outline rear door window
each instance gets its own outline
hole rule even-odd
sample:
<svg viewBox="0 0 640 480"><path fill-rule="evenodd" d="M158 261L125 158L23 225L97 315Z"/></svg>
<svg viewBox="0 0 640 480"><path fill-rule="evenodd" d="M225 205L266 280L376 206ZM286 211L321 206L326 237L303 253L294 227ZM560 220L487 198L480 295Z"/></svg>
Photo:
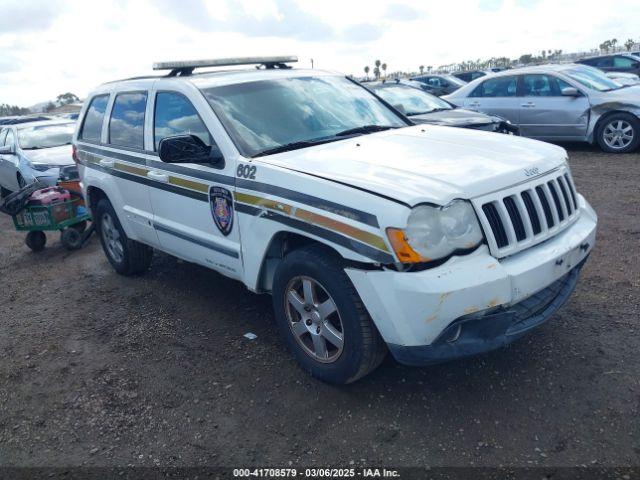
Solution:
<svg viewBox="0 0 640 480"><path fill-rule="evenodd" d="M480 84L471 94L472 97L515 97L517 93L517 76L507 76L505 77L490 78Z"/></svg>
<svg viewBox="0 0 640 480"><path fill-rule="evenodd" d="M147 92L129 92L117 94L111 113L111 117L109 123L109 143L117 146L121 146L138 149L144 149L144 124L147 96Z"/></svg>
<svg viewBox="0 0 640 480"><path fill-rule="evenodd" d="M100 142L103 122L109 97L109 94L99 95L93 98L85 116L80 134L80 139L92 142Z"/></svg>

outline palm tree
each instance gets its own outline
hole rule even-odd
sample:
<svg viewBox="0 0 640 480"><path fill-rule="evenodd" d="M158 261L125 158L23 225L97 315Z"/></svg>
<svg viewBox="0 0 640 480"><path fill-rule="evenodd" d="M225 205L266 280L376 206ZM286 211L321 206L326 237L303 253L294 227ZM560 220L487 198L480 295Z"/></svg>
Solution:
<svg viewBox="0 0 640 480"><path fill-rule="evenodd" d="M375 63L374 74L376 77L376 79L378 79L380 75L380 71L381 61L379 60L375 60L374 65Z"/></svg>
<svg viewBox="0 0 640 480"><path fill-rule="evenodd" d="M386 63L382 63L381 67L384 73L385 79L386 77L387 64Z"/></svg>
<svg viewBox="0 0 640 480"><path fill-rule="evenodd" d="M420 65L419 68L421 76L424 72L424 67L425 69L424 65Z"/></svg>
<svg viewBox="0 0 640 480"><path fill-rule="evenodd" d="M364 69L365 75L366 73L366 77L368 80L368 76L370 69L370 67L369 66L365 66Z"/></svg>
<svg viewBox="0 0 640 480"><path fill-rule="evenodd" d="M627 50L627 51L631 51L631 50L635 44L635 42L633 39L629 38L625 43L624 45Z"/></svg>

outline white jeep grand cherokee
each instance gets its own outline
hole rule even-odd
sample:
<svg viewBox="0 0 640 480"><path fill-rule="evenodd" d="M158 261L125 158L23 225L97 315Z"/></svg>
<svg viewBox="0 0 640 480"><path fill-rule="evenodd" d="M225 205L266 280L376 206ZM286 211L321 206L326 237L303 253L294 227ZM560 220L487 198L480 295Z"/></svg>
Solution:
<svg viewBox="0 0 640 480"><path fill-rule="evenodd" d="M117 272L129 276L149 269L154 248L209 268L244 283L251 291L272 293L275 317L283 338L302 367L324 381L350 383L376 368L388 351L403 364L423 365L484 352L507 344L546 321L569 297L595 240L596 214L575 189L564 149L538 141L478 131L434 126L415 126L396 110L352 80L336 74L287 67L294 58L278 57L156 64L157 69L172 69L168 75L119 81L102 85L87 98L74 139L74 157L80 165L83 187L95 219L106 256ZM194 67L251 64L263 67L193 74Z"/></svg>

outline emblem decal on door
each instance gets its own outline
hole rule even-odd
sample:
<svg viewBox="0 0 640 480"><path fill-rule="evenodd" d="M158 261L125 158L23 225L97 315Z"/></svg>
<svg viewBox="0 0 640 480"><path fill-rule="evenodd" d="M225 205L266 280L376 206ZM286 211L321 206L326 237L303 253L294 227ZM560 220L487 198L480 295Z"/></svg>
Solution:
<svg viewBox="0 0 640 480"><path fill-rule="evenodd" d="M233 225L233 198L231 192L225 188L212 186L209 192L210 206L214 221L221 233L226 236L232 231Z"/></svg>

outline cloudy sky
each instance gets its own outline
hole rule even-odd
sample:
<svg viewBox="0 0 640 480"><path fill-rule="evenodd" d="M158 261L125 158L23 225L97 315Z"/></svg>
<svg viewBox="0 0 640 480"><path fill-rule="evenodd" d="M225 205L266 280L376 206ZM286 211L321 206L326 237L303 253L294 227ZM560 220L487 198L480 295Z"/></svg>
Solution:
<svg viewBox="0 0 640 480"><path fill-rule="evenodd" d="M514 57L543 49L589 50L608 38L616 38L622 43L629 38L640 40L640 2L636 0L596 1L590 0L173 0L0 0L0 102L26 106L53 98L60 93L71 91L82 97L96 85L105 81L148 73L153 62L163 60L278 54L297 54L305 67L314 59L316 67L360 75L365 65L372 65L377 57L388 64L388 70L417 70L419 65L438 65L472 59L502 56Z"/></svg>

